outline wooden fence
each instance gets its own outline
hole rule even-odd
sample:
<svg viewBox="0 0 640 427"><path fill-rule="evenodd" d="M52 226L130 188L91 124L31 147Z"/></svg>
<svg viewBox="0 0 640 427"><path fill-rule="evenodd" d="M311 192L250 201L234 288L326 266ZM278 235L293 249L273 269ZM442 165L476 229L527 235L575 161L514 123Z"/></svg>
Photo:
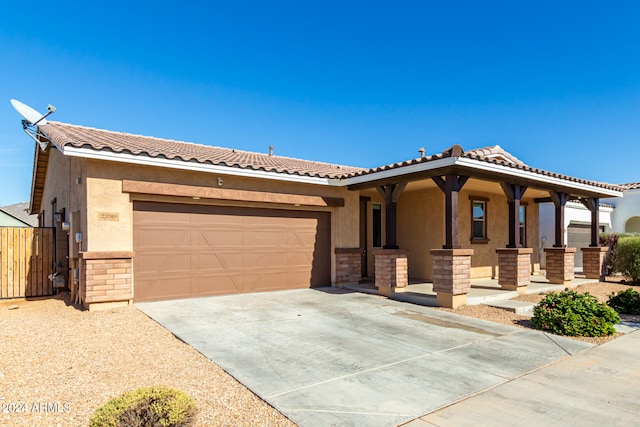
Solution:
<svg viewBox="0 0 640 427"><path fill-rule="evenodd" d="M53 295L53 283L47 278L52 272L53 257L54 229L47 228L0 227L0 299Z"/></svg>

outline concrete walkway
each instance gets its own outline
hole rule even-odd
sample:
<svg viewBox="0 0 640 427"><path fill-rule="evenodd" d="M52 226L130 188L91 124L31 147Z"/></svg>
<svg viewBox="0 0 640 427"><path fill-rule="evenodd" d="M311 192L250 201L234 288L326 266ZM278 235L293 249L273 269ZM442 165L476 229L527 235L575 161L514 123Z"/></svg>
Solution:
<svg viewBox="0 0 640 427"><path fill-rule="evenodd" d="M627 334L622 337L501 385L497 387L408 423L409 427L446 426L573 426L627 426L638 425L640 418L640 332L636 331Z"/></svg>
<svg viewBox="0 0 640 427"><path fill-rule="evenodd" d="M467 296L467 305L489 304L496 302L509 300L517 296L517 292L502 289L498 283L498 279L486 278L471 279L471 288ZM398 292L394 292L390 295L390 299L426 306L436 306L436 294L433 290L433 283L412 279L407 287ZM563 290L568 286L550 284L544 275L537 274L530 277L531 282L527 288L527 294L534 294L552 291L558 292ZM354 285L347 285L344 289L375 295L379 295L378 290L373 281L368 280ZM589 279L577 277L572 280L571 288L584 284L598 282L598 279Z"/></svg>
<svg viewBox="0 0 640 427"><path fill-rule="evenodd" d="M592 347L586 343L543 333L479 320L374 296L331 288L320 290L300 290L144 303L138 303L137 307L216 363L262 398L301 426L393 426L413 420L417 423L433 422L428 418L417 418L458 402L471 402L467 398L497 387L512 387L512 380ZM542 384L534 394L525 389L516 389L512 395L506 392L504 406L530 398L552 399L563 405L562 387L545 392ZM498 422L499 412L495 406L492 413L487 411L487 424ZM447 412L436 412L434 422L448 419ZM565 378L559 372L557 384L563 384ZM470 420L475 420L473 413L466 413ZM589 390L600 390L593 383ZM585 381L595 378L585 375Z"/></svg>

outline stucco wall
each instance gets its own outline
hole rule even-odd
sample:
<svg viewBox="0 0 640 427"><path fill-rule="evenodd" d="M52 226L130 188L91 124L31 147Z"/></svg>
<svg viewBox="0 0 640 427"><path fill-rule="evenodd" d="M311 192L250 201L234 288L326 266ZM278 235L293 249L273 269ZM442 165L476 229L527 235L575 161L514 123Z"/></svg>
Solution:
<svg viewBox="0 0 640 427"><path fill-rule="evenodd" d="M506 197L500 194L477 191L462 191L459 195L459 242L463 249L473 249L471 278L496 276L498 260L496 249L505 248L508 242L508 205ZM400 248L408 250L409 276L416 279L433 280L433 260L430 254L430 249L441 249L444 242L444 194L437 188L425 190L404 192L398 200L398 244ZM471 204L470 195L487 199L487 231L488 243L471 243ZM523 198L522 202L526 204L527 247L534 247L538 240L539 222L538 205L531 199ZM539 263L539 255L535 251L531 258L533 264Z"/></svg>
<svg viewBox="0 0 640 427"><path fill-rule="evenodd" d="M433 260L429 252L432 249L441 249L444 242L444 195L437 187L429 190L403 192L398 201L397 214L398 247L408 250L408 263L409 277L432 280L433 275Z"/></svg>
<svg viewBox="0 0 640 427"><path fill-rule="evenodd" d="M624 196L622 198L608 199L602 199L603 203L611 204L615 206L611 219L611 231L621 233L626 231L625 227L629 219L635 217L640 217L640 188L638 189L628 190L624 192Z"/></svg>
<svg viewBox="0 0 640 427"><path fill-rule="evenodd" d="M62 267L60 271L68 281L69 277L67 269L75 267L73 260L69 263L70 257L69 248L78 247L72 234L62 229L62 222L70 222L72 212L77 211L83 212L86 202L84 179L86 175L85 160L80 158L72 158L63 156L56 148L50 148L45 188L43 190L40 213L44 212L44 221L42 225L47 227L56 226L56 257ZM59 223L53 222L53 206L51 202L56 199L56 212L65 211L65 216ZM85 235L86 227L86 218L80 214L81 224L74 227ZM81 242L79 249L86 250L85 242Z"/></svg>

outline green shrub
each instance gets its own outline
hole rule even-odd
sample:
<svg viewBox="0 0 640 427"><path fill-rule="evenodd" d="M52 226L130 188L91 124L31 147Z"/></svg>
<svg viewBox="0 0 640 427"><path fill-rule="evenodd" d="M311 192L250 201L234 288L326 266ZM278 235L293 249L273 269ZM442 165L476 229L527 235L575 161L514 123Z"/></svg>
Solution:
<svg viewBox="0 0 640 427"><path fill-rule="evenodd" d="M629 278L634 282L640 282L640 236L636 237L623 237L618 240L616 248L615 269Z"/></svg>
<svg viewBox="0 0 640 427"><path fill-rule="evenodd" d="M90 427L183 427L192 426L195 422L197 411L195 404L190 396L180 390L159 386L142 388L125 393L118 397L112 399L96 410L90 419Z"/></svg>
<svg viewBox="0 0 640 427"><path fill-rule="evenodd" d="M636 291L632 288L629 288L626 290L610 296L607 304L617 311L618 313L629 314L640 314L640 293Z"/></svg>
<svg viewBox="0 0 640 427"><path fill-rule="evenodd" d="M534 315L531 320L533 327L561 335L594 337L615 334L614 324L621 322L616 311L604 304L598 302L597 298L589 293L579 294L569 289L559 293L550 293L538 304L534 308Z"/></svg>

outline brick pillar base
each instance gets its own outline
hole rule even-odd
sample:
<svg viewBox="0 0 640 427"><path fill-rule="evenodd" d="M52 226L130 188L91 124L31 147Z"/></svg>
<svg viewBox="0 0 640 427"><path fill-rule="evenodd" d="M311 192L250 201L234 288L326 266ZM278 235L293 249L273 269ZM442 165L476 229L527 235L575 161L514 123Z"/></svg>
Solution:
<svg viewBox="0 0 640 427"><path fill-rule="evenodd" d="M92 311L98 309L106 309L129 304L133 299L133 252L80 252L81 262L80 266L81 272L80 294L84 307Z"/></svg>
<svg viewBox="0 0 640 427"><path fill-rule="evenodd" d="M335 248L336 266L336 278L334 286L339 287L350 285L358 284L361 278L361 274L362 250L358 248Z"/></svg>
<svg viewBox="0 0 640 427"><path fill-rule="evenodd" d="M564 247L560 248L555 247L544 249L546 256L546 277L550 283L555 284L571 285L572 280L574 279L574 255L576 251L576 248L568 248Z"/></svg>
<svg viewBox="0 0 640 427"><path fill-rule="evenodd" d="M533 248L502 248L496 250L498 257L499 273L498 278L498 282L502 289L509 290L515 290L520 295L525 293L530 282L531 270L531 255L533 252Z"/></svg>
<svg viewBox="0 0 640 427"><path fill-rule="evenodd" d="M603 280L606 275L603 266L604 266L604 262L608 252L608 247L586 247L581 249L583 256L583 273L585 274L586 278Z"/></svg>
<svg viewBox="0 0 640 427"><path fill-rule="evenodd" d="M378 290L381 295L389 296L393 292L403 292L408 284L408 268L407 251L399 249L379 249L374 250L375 262L375 284Z"/></svg>
<svg viewBox="0 0 640 427"><path fill-rule="evenodd" d="M466 304L466 296L470 289L471 285L470 279L471 265L471 257L474 252L472 249L440 249L429 251L434 258L433 289L436 293L436 304L441 307L454 308Z"/></svg>

